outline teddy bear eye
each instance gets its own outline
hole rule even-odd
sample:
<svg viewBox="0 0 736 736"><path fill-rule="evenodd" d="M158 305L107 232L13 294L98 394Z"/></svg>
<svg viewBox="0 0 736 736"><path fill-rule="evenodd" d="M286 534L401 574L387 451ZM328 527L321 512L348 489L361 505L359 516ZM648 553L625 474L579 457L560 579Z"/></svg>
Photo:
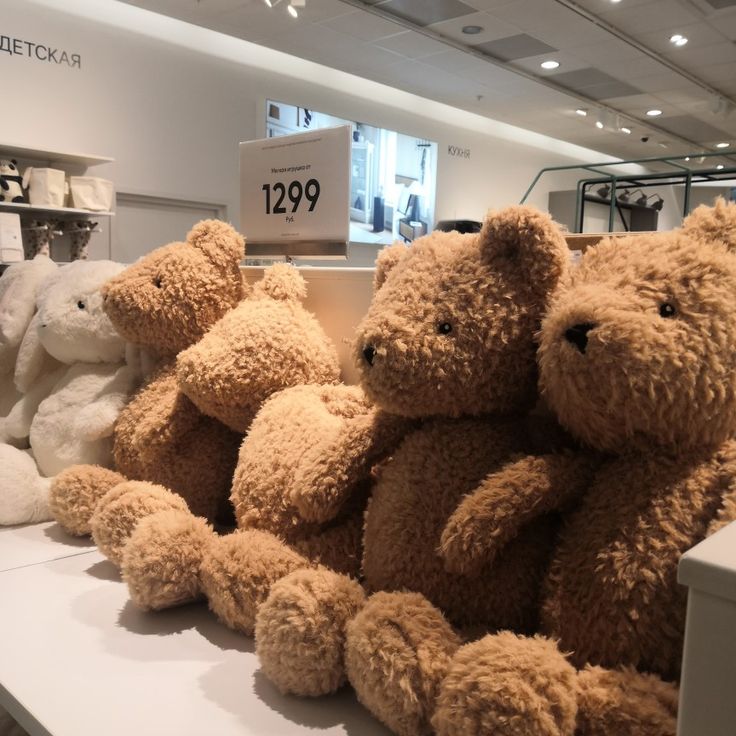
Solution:
<svg viewBox="0 0 736 736"><path fill-rule="evenodd" d="M676 310L674 306L669 302L665 302L660 305L659 312L661 317L666 318L670 318L676 316Z"/></svg>
<svg viewBox="0 0 736 736"><path fill-rule="evenodd" d="M160 289L162 286L162 281L161 277L157 277L154 279L154 283L155 287Z"/></svg>
<svg viewBox="0 0 736 736"><path fill-rule="evenodd" d="M438 333L441 334L446 335L452 332L452 325L447 322L442 322L438 324L437 329Z"/></svg>
<svg viewBox="0 0 736 736"><path fill-rule="evenodd" d="M81 300L77 302L77 305L78 309L83 310L86 308L86 304Z"/></svg>

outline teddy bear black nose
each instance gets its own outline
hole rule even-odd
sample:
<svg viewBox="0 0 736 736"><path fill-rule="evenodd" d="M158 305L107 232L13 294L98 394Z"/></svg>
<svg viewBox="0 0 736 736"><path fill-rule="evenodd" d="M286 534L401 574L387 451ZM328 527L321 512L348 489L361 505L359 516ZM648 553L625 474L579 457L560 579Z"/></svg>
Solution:
<svg viewBox="0 0 736 736"><path fill-rule="evenodd" d="M371 367L373 364L376 353L375 347L371 345L366 345L363 350L363 354L364 358Z"/></svg>
<svg viewBox="0 0 736 736"><path fill-rule="evenodd" d="M579 351L583 354L585 353L588 341L588 332L596 326L591 323L581 323L572 326L566 330L564 335L566 340L576 346Z"/></svg>

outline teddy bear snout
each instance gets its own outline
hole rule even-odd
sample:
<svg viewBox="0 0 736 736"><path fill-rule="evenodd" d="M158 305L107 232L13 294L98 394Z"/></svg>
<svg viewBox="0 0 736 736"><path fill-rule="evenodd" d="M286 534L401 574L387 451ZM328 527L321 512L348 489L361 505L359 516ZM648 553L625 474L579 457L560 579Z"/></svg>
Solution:
<svg viewBox="0 0 736 736"><path fill-rule="evenodd" d="M566 330L564 334L565 339L577 348L581 354L585 354L588 342L588 333L597 325L587 322L573 325Z"/></svg>
<svg viewBox="0 0 736 736"><path fill-rule="evenodd" d="M365 360L369 366L373 366L374 361L377 351L374 346L369 344L364 347L362 353Z"/></svg>

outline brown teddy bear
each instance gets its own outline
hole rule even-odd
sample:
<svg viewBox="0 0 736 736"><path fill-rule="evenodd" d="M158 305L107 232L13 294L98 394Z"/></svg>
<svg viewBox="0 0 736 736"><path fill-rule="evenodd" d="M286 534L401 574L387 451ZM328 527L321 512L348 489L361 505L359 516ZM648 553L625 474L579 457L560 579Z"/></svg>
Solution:
<svg viewBox="0 0 736 736"><path fill-rule="evenodd" d="M94 466L72 466L57 476L51 488L50 505L53 516L73 535L90 534L90 520L99 500L111 489L129 479L133 481L147 480L175 490L195 512L212 519L228 491L241 436L220 422L203 414L178 388L175 355L199 340L211 326L243 298L243 284L238 265L244 256L244 240L230 225L216 220L198 222L183 243L173 243L154 250L111 281L103 288L104 310L120 334L128 341L153 352L161 361L156 371L120 414L115 426L113 456L117 472Z"/></svg>
<svg viewBox="0 0 736 736"><path fill-rule="evenodd" d="M387 677L369 705L400 733L422 733L400 719L401 708L422 687L437 699L431 725L441 735L505 733L520 736L675 736L677 689L685 621L686 591L676 583L677 562L685 551L736 517L736 256L736 205L720 201L713 208L699 207L678 231L605 240L585 254L571 281L558 292L542 325L539 355L541 387L560 422L591 450L581 455L585 492L579 504L567 514L543 586L541 635L528 638L509 632L495 633L457 649L444 679L435 685L429 677L401 681L399 669L386 669L396 657L387 635L374 634L386 619L384 611L366 606L348 631L348 658L352 682L374 681L377 672ZM555 475L555 465L526 458L488 478L479 490L463 500L443 533L441 551L450 568L461 574L492 562L528 521L566 495L565 478ZM438 609L405 593L403 607L391 622L400 632L427 630L433 634L414 644L419 673L457 647L457 638Z"/></svg>
<svg viewBox="0 0 736 736"><path fill-rule="evenodd" d="M493 562L471 575L447 574L437 550L443 528L462 497L510 460L533 451L528 413L538 396L534 337L551 294L566 271L569 253L561 233L548 216L523 206L488 214L480 234L434 233L415 241L410 248L395 245L382 253L377 264L375 297L357 333L356 352L365 392L378 408L376 416L395 417L405 422L400 444L389 461L380 467L366 514L362 571L367 591L416 591L409 595L378 592L366 603L365 590L355 581L324 568L300 568L274 584L256 616L256 642L264 673L286 692L315 695L331 692L345 680L345 638L363 605L380 609L383 621L374 623L374 641L381 641L358 692L368 705L386 683L402 683L395 703L378 712L398 731L405 722L412 733L425 729L435 705L434 692L461 640L451 629L428 622L418 602L426 595L457 626L532 632L537 625L538 593L553 538L554 520L542 514L524 525ZM360 461L365 427L360 418L343 422L342 431L323 435L314 428L311 452L290 458L300 469L292 500L309 511L313 498L324 494L325 477L332 496L366 470ZM356 681L347 648L347 663L354 686Z"/></svg>
<svg viewBox="0 0 736 736"><path fill-rule="evenodd" d="M284 263L269 267L246 299L219 320L200 341L177 356L177 380L181 390L202 412L218 418L239 431L257 435L259 426L250 424L259 408L271 395L291 386L336 383L339 377L338 353L313 315L302 306L307 284L295 268ZM144 608L162 608L189 600L206 591L214 604L220 594L219 586L207 587L199 569L223 547L231 549L233 535L219 539L204 520L185 508L176 494L149 483L120 484L100 500L91 522L93 536L102 552L121 567L135 602ZM242 479L242 467L238 467L231 495L241 528L259 527L291 539L315 536L318 526L303 524L297 530L294 512L284 514L273 495L274 481L272 474L263 475L257 488ZM298 433L279 438L279 444L265 449L278 457L302 440ZM359 535L354 521L345 532L334 528L328 537L335 544L342 533L351 541ZM301 426L300 432L309 432L309 426Z"/></svg>

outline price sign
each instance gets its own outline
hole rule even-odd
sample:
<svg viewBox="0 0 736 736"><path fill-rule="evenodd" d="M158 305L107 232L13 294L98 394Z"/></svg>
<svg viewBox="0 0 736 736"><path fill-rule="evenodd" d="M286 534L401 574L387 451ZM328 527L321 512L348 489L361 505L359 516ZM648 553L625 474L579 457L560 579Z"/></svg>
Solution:
<svg viewBox="0 0 736 736"><path fill-rule="evenodd" d="M246 237L247 255L344 255L349 237L349 210L351 139L351 126L341 126L285 136L240 143L241 214L241 229Z"/></svg>

